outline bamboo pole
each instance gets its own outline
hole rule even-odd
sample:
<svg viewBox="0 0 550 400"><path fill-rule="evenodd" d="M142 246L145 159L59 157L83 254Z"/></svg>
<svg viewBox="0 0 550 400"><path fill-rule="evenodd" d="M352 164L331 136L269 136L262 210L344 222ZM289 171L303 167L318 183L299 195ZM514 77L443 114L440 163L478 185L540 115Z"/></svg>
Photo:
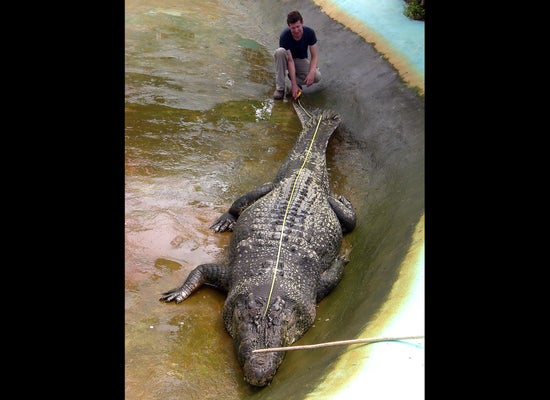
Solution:
<svg viewBox="0 0 550 400"><path fill-rule="evenodd" d="M419 335L415 336L407 336L385 337L367 338L346 340L338 341L307 345L302 345L286 347L281 347L261 349L256 349L251 352L256 353L297 350L321 348L333 346L354 344L365 343L369 343L385 341L393 341L409 339L415 339L424 338L424 335Z"/></svg>

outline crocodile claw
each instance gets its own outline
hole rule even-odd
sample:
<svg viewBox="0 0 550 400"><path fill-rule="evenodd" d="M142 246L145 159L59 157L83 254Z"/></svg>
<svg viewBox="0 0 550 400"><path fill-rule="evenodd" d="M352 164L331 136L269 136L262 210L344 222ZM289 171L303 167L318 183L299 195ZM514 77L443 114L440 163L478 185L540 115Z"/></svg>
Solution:
<svg viewBox="0 0 550 400"><path fill-rule="evenodd" d="M339 195L338 198L338 200L348 207L348 208L351 207L351 203L347 198L342 195Z"/></svg>
<svg viewBox="0 0 550 400"><path fill-rule="evenodd" d="M220 232L231 231L233 230L233 227L236 221L236 219L233 215L228 212L226 212L220 216L210 227L212 229L216 232Z"/></svg>
<svg viewBox="0 0 550 400"><path fill-rule="evenodd" d="M163 296L158 300L165 302L174 302L177 304L183 301L185 297L183 295L179 287L178 289L173 289L167 292L163 293Z"/></svg>

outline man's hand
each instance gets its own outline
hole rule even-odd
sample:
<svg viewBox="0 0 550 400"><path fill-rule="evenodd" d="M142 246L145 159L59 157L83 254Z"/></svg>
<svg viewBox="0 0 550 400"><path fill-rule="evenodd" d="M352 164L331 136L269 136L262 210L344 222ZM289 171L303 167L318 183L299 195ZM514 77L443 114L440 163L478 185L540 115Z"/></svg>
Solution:
<svg viewBox="0 0 550 400"><path fill-rule="evenodd" d="M296 84L294 85L292 85L292 87L291 91L293 99L296 100L298 97L298 93L300 93L300 89L298 85Z"/></svg>
<svg viewBox="0 0 550 400"><path fill-rule="evenodd" d="M306 85L308 87L312 85L314 83L315 71L311 71L307 74L306 78L304 82Z"/></svg>

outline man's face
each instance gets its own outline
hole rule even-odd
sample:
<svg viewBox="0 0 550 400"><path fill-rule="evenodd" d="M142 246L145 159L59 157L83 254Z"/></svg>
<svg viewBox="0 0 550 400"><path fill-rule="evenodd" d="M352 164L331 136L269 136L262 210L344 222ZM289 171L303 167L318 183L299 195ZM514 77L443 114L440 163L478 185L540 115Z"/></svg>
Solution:
<svg viewBox="0 0 550 400"><path fill-rule="evenodd" d="M303 25L301 21L296 22L288 25L290 29L292 35L295 40L300 40L303 34Z"/></svg>

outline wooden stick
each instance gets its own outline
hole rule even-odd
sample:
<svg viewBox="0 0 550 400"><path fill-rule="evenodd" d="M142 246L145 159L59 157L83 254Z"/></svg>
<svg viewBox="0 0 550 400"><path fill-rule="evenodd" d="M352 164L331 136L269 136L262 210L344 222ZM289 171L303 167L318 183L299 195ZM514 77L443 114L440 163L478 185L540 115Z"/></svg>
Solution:
<svg viewBox="0 0 550 400"><path fill-rule="evenodd" d="M363 343L370 343L384 341L392 341L408 339L413 339L424 338L423 334L416 336L385 337L370 338L358 339L344 340L340 341L328 342L318 344L306 345L302 345L286 347L281 347L261 349L257 349L252 351L254 353L267 352L286 351L295 350L310 349L326 347L342 345L354 344Z"/></svg>

